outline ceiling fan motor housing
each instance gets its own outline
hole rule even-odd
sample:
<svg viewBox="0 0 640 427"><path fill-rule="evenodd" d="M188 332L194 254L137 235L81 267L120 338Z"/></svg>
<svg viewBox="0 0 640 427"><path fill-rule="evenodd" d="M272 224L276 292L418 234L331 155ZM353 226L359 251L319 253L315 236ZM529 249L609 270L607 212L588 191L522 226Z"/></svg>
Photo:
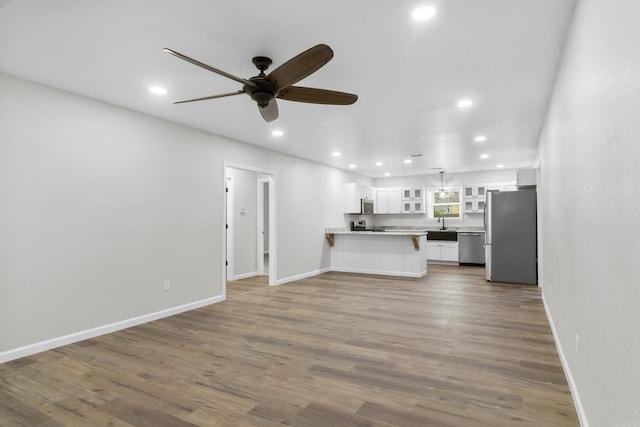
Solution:
<svg viewBox="0 0 640 427"><path fill-rule="evenodd" d="M257 86L244 85L243 89L258 105L259 107L264 108L278 95L278 89L274 83L262 76L257 76L249 79Z"/></svg>

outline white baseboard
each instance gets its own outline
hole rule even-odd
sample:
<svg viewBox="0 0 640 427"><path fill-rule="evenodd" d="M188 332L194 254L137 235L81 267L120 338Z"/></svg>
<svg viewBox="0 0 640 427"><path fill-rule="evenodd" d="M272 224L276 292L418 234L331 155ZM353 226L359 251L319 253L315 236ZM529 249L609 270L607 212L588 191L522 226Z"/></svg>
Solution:
<svg viewBox="0 0 640 427"><path fill-rule="evenodd" d="M0 353L0 363L4 363L16 359L76 342L124 329L181 313L223 301L225 300L224 294L220 296L209 298L156 312L117 322L105 325L37 343L5 351Z"/></svg>
<svg viewBox="0 0 640 427"><path fill-rule="evenodd" d="M277 286L294 281L316 276L327 272L331 271L330 268L325 268L323 269L317 270L285 278L279 279L271 286Z"/></svg>
<svg viewBox="0 0 640 427"><path fill-rule="evenodd" d="M560 341L558 337L556 329L543 292L542 293L542 299L544 308L552 333L563 369L573 398L580 424L583 427L589 427L588 421L572 373L566 358Z"/></svg>
<svg viewBox="0 0 640 427"><path fill-rule="evenodd" d="M258 276L260 275L258 271L256 271L252 272L235 275L230 279L229 280L233 281Z"/></svg>
<svg viewBox="0 0 640 427"><path fill-rule="evenodd" d="M453 265L457 266L460 265L459 261L450 261L432 260L427 260L427 264L430 265L430 264L441 265Z"/></svg>
<svg viewBox="0 0 640 427"><path fill-rule="evenodd" d="M400 277L419 278L426 276L427 272L426 269L418 273L405 272L391 271L377 270L373 270L358 268L345 268L335 267L330 269L332 270L330 271L352 273L365 274L369 274Z"/></svg>
<svg viewBox="0 0 640 427"><path fill-rule="evenodd" d="M315 276L332 271L366 274L373 274L393 276L406 277L419 278L423 277L427 274L426 270L420 273L403 273L392 271L387 272L378 270L352 269L345 269L329 267L280 279L270 286L277 286L298 280Z"/></svg>

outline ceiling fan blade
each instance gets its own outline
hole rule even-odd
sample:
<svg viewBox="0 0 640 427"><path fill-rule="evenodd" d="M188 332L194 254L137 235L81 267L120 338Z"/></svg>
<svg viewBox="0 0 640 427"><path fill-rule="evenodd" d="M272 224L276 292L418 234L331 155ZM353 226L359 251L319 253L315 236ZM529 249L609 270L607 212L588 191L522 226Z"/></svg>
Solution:
<svg viewBox="0 0 640 427"><path fill-rule="evenodd" d="M173 104L178 104L199 101L212 99L225 97L232 96L245 93L243 90L239 90L239 91L209 96L192 99L176 101L173 101Z"/></svg>
<svg viewBox="0 0 640 427"><path fill-rule="evenodd" d="M279 111L277 103L275 99L272 99L266 107L262 108L263 107L258 107L261 114L263 118L266 122L270 122L276 120L279 115Z"/></svg>
<svg viewBox="0 0 640 427"><path fill-rule="evenodd" d="M278 98L293 101L319 104L342 105L349 105L355 103L359 99L357 95L348 93L329 90L296 86L291 86L280 91Z"/></svg>
<svg viewBox="0 0 640 427"><path fill-rule="evenodd" d="M320 68L333 58L333 52L331 48L324 44L319 44L299 54L272 71L266 78L270 80L281 90L290 86L308 76Z"/></svg>
<svg viewBox="0 0 640 427"><path fill-rule="evenodd" d="M164 48L163 50L181 59L203 68L207 70L218 74L243 84L252 86L256 87L257 85L253 82L249 80L238 77L203 63L180 53L172 50L168 48Z"/></svg>

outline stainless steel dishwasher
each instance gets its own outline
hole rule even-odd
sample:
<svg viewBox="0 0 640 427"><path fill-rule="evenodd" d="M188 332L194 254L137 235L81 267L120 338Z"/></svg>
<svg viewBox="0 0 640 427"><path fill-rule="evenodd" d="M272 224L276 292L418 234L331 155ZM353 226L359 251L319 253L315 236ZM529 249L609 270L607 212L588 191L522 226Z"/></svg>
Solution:
<svg viewBox="0 0 640 427"><path fill-rule="evenodd" d="M458 236L459 264L485 264L484 233L476 232L459 232Z"/></svg>

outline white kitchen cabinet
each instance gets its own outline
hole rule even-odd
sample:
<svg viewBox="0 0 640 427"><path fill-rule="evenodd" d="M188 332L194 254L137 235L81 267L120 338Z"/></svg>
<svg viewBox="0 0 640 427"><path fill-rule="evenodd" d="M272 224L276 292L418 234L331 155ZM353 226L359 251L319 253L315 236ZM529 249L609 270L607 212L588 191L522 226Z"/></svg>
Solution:
<svg viewBox="0 0 640 427"><path fill-rule="evenodd" d="M509 182L505 182L503 185L503 191L517 191L518 189L518 185L516 181L513 181Z"/></svg>
<svg viewBox="0 0 640 427"><path fill-rule="evenodd" d="M343 188L343 213L356 213L361 211L361 199L369 199L375 201L376 195L375 188L364 184L354 183L346 183Z"/></svg>
<svg viewBox="0 0 640 427"><path fill-rule="evenodd" d="M488 185L484 184L480 184L478 185L472 185L464 186L463 192L464 196L464 213L482 213L484 210Z"/></svg>
<svg viewBox="0 0 640 427"><path fill-rule="evenodd" d="M427 240L427 259L433 261L437 261L458 262L458 241L453 241Z"/></svg>
<svg viewBox="0 0 640 427"><path fill-rule="evenodd" d="M487 191L495 190L500 191L504 191L504 183L490 183L492 184L487 184Z"/></svg>
<svg viewBox="0 0 640 427"><path fill-rule="evenodd" d="M464 213L480 213L484 212L485 207L486 203L486 199L464 199Z"/></svg>
<svg viewBox="0 0 640 427"><path fill-rule="evenodd" d="M378 188L376 191L376 195L375 214L397 214L402 213L402 206L403 208L401 188Z"/></svg>
<svg viewBox="0 0 640 427"><path fill-rule="evenodd" d="M423 201L424 199L424 187L415 187L413 188L403 188L402 191L402 199L405 200L414 200Z"/></svg>
<svg viewBox="0 0 640 427"><path fill-rule="evenodd" d="M403 201L402 202L402 213L424 213L424 203L421 201L417 201L405 200Z"/></svg>
<svg viewBox="0 0 640 427"><path fill-rule="evenodd" d="M407 213L411 214L416 213L425 213L424 192L424 187L414 187L412 188L402 188L401 192L402 194L402 213Z"/></svg>
<svg viewBox="0 0 640 427"><path fill-rule="evenodd" d="M465 199L470 198L486 198L487 184L481 184L479 185L474 185L464 186L463 194Z"/></svg>
<svg viewBox="0 0 640 427"><path fill-rule="evenodd" d="M531 188L537 185L537 169L521 169L517 171L517 188Z"/></svg>

